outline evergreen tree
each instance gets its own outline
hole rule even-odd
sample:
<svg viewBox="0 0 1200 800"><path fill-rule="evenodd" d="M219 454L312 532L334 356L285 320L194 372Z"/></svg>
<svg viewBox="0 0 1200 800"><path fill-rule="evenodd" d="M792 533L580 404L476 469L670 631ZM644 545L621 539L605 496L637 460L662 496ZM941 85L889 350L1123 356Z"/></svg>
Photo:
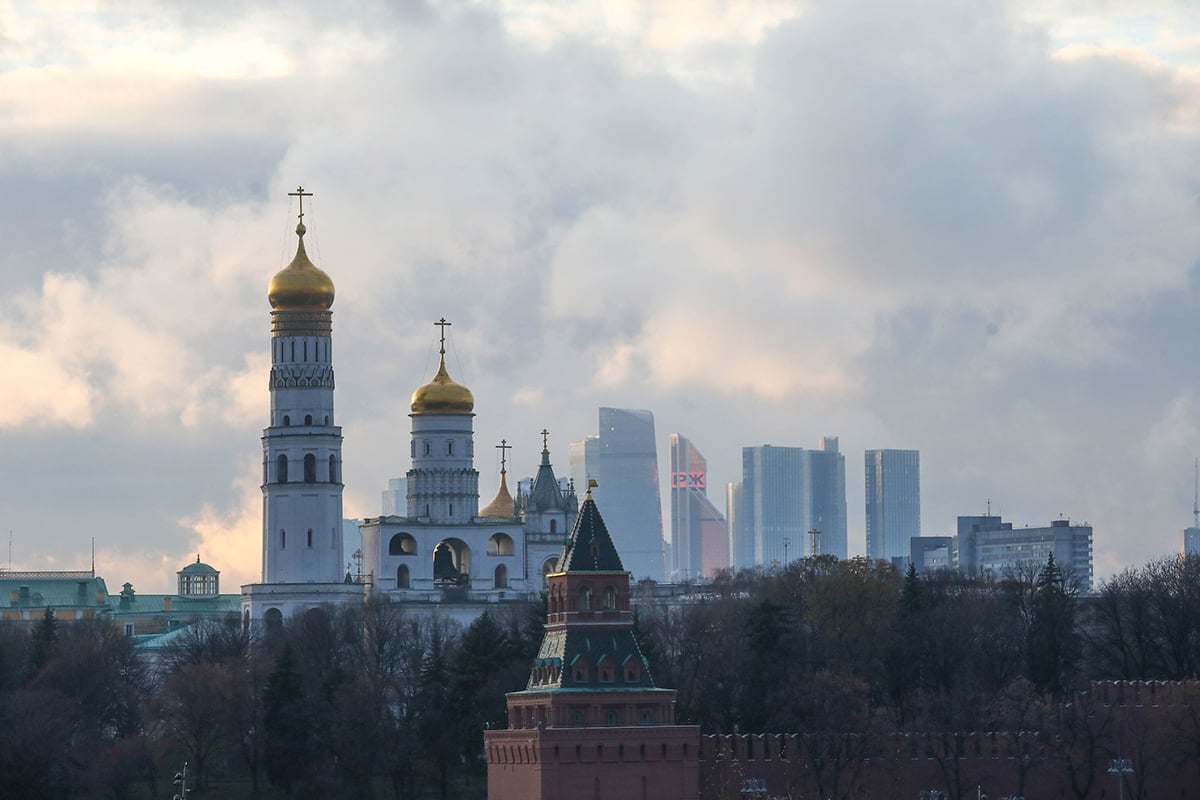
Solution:
<svg viewBox="0 0 1200 800"><path fill-rule="evenodd" d="M301 676L297 668L294 653L289 643L284 648L274 669L268 676L263 695L263 722L266 738L262 760L268 779L292 797L308 797L316 789L312 781L311 769L313 745L309 715Z"/></svg>
<svg viewBox="0 0 1200 800"><path fill-rule="evenodd" d="M1051 553L1039 574L1035 585L1027 647L1029 678L1040 691L1049 693L1057 698L1064 698L1080 657L1080 645L1075 623L1075 600L1068 591L1064 576Z"/></svg>

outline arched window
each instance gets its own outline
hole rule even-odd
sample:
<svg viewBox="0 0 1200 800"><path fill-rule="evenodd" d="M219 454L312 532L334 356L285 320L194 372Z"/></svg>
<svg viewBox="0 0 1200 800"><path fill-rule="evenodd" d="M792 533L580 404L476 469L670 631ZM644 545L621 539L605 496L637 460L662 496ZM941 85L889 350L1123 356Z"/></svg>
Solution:
<svg viewBox="0 0 1200 800"><path fill-rule="evenodd" d="M414 537L407 533L397 533L390 538L388 548L388 554L393 556L398 555L413 555L417 553L416 543Z"/></svg>
<svg viewBox="0 0 1200 800"><path fill-rule="evenodd" d="M557 534L557 519L550 519L550 534Z"/></svg>
<svg viewBox="0 0 1200 800"><path fill-rule="evenodd" d="M591 612L591 589L585 585L580 592L579 607L579 612Z"/></svg>
<svg viewBox="0 0 1200 800"><path fill-rule="evenodd" d="M431 455L431 444L427 440L424 444L424 455Z"/></svg>
<svg viewBox="0 0 1200 800"><path fill-rule="evenodd" d="M269 631L278 631L282 626L283 619L281 611L277 608L269 608L264 614L264 621Z"/></svg>
<svg viewBox="0 0 1200 800"><path fill-rule="evenodd" d="M305 415L305 425L307 426L311 426L312 424L312 416L310 415Z"/></svg>
<svg viewBox="0 0 1200 800"><path fill-rule="evenodd" d="M501 564L496 567L495 572L495 580L494 584L496 589L507 588L507 569L505 565Z"/></svg>
<svg viewBox="0 0 1200 800"><path fill-rule="evenodd" d="M397 568L396 579L396 585L398 589L406 589L410 588L410 573L408 565L401 565Z"/></svg>
<svg viewBox="0 0 1200 800"><path fill-rule="evenodd" d="M286 549L286 530L281 528L280 533L280 549Z"/></svg>
<svg viewBox="0 0 1200 800"><path fill-rule="evenodd" d="M335 455L331 454L329 457L329 483L338 483L337 470L337 461Z"/></svg>
<svg viewBox="0 0 1200 800"><path fill-rule="evenodd" d="M277 458L277 473L276 477L278 483L288 483L288 460L286 455L280 454Z"/></svg>
<svg viewBox="0 0 1200 800"><path fill-rule="evenodd" d="M307 547L311 549L313 545L313 530L308 528L307 533Z"/></svg>
<svg viewBox="0 0 1200 800"><path fill-rule="evenodd" d="M515 546L513 538L505 533L499 532L494 534L489 538L487 551L489 556L510 556L515 554Z"/></svg>
<svg viewBox="0 0 1200 800"><path fill-rule="evenodd" d="M284 415L283 420L283 425L286 426L290 426L290 416L288 415Z"/></svg>
<svg viewBox="0 0 1200 800"><path fill-rule="evenodd" d="M304 456L304 483L316 483L316 458L314 454L309 453Z"/></svg>
<svg viewBox="0 0 1200 800"><path fill-rule="evenodd" d="M609 611L616 610L616 593L613 587L610 586L605 588L604 595L604 610Z"/></svg>

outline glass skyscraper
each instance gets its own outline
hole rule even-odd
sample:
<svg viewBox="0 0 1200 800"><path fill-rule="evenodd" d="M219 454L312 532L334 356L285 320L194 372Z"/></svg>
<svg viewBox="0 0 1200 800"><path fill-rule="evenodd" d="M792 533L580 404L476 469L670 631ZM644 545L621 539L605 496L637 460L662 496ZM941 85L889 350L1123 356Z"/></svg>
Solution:
<svg viewBox="0 0 1200 800"><path fill-rule="evenodd" d="M865 451L865 496L867 557L873 560L884 560L903 566L910 555L910 538L920 536L920 469L919 450L880 449Z"/></svg>
<svg viewBox="0 0 1200 800"><path fill-rule="evenodd" d="M571 470L579 488L586 489L586 479L591 478L598 482L595 499L607 522L610 534L626 568L632 573L635 580L648 577L661 582L666 576L660 489L653 415L650 411L601 407L599 411L599 435L570 445Z"/></svg>
<svg viewBox="0 0 1200 800"><path fill-rule="evenodd" d="M710 577L714 571L729 567L729 541L725 518L707 497L707 461L688 439L678 434L670 434L671 468L671 549L672 555L671 576L674 581Z"/></svg>
<svg viewBox="0 0 1200 800"><path fill-rule="evenodd" d="M845 460L839 452L837 437L824 437L819 450L767 445L743 448L743 473L733 549L737 567L780 565L811 554L814 547L812 531L816 531L816 552L844 559L847 555Z"/></svg>

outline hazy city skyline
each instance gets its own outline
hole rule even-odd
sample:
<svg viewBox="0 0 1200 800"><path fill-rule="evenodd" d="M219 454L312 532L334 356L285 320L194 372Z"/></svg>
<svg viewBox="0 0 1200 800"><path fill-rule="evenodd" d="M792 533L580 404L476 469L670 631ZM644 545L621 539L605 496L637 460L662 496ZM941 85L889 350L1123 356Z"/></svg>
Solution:
<svg viewBox="0 0 1200 800"><path fill-rule="evenodd" d="M742 446L810 446L828 432L851 457L873 447L921 450L922 533L952 534L956 516L992 510L1014 520L1070 519L1094 526L1096 579L1179 548L1193 503L1193 459L1200 450L1200 380L1188 366L1199 332L1200 23L1186 2L957 4L713 2L496 3L293 5L238 12L223 6L114 10L48 2L0 9L3 175L0 444L7 456L0 501L14 568L87 568L93 537L99 574L145 591L166 590L198 551L229 589L258 578L261 562L261 430L268 411L269 317L265 284L291 257L295 216L285 193L304 183L312 258L338 286L333 312L347 515L376 516L382 491L408 468L408 398L436 369L436 318L450 319L450 371L475 393L480 496L494 494L499 465L492 446L507 438L510 476L533 475L545 427L557 474L567 474L568 444L593 432L598 407L649 408L656 417L662 492L667 492L666 433L683 430L706 456L711 488L740 478ZM864 553L863 485L853 465L847 480L849 551Z"/></svg>

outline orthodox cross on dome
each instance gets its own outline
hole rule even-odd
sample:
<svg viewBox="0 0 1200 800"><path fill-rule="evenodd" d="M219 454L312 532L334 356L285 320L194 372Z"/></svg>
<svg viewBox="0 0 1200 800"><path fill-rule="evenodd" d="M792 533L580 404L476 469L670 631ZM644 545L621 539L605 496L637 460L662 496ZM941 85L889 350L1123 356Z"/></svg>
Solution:
<svg viewBox="0 0 1200 800"><path fill-rule="evenodd" d="M445 355L445 343L446 339L445 328L450 326L453 324L447 321L442 317L439 321L434 323L437 326L441 329L440 338L440 354Z"/></svg>
<svg viewBox="0 0 1200 800"><path fill-rule="evenodd" d="M299 223L303 225L303 218L304 214L303 207L303 198L307 196L309 197L313 196L313 192L306 192L302 186L298 186L297 190L293 192L289 192L288 196L298 197L299 201Z"/></svg>
<svg viewBox="0 0 1200 800"><path fill-rule="evenodd" d="M543 452L548 452L548 438L549 434L548 430L544 428L541 432L541 434L543 437Z"/></svg>
<svg viewBox="0 0 1200 800"><path fill-rule="evenodd" d="M501 444L494 446L501 451L501 472L502 474L506 473L506 451L513 448L506 444L506 439L502 439Z"/></svg>

